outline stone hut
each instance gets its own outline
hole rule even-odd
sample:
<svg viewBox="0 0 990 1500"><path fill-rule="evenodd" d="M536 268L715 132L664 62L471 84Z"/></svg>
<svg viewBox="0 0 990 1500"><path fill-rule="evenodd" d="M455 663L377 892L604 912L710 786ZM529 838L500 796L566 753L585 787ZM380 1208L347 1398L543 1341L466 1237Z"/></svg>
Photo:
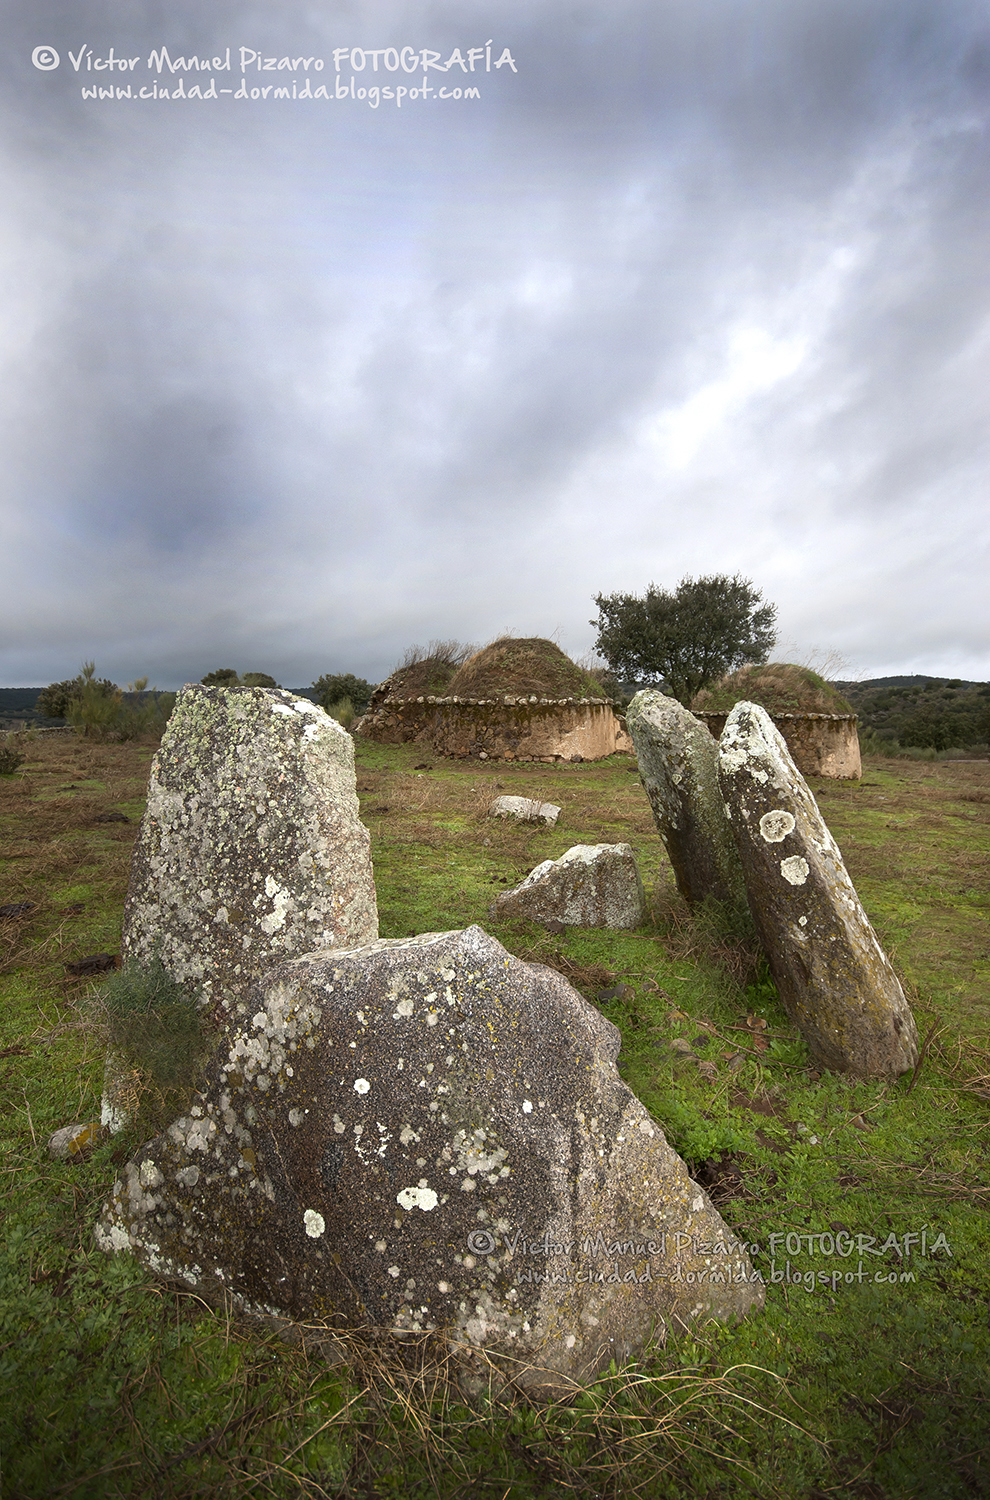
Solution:
<svg viewBox="0 0 990 1500"><path fill-rule="evenodd" d="M632 752L632 741L597 679L576 665L553 642L544 639L502 637L470 658L453 674L442 692L413 692L408 672L398 671L377 688L362 719L354 726L353 733L383 743L418 743L436 755L487 760L597 760L618 751Z"/></svg>
<svg viewBox="0 0 990 1500"><path fill-rule="evenodd" d="M691 710L718 740L734 704L743 701L755 703L767 711L784 740L801 775L840 779L860 779L862 772L856 713L838 691L810 669L790 664L771 663L744 667L709 690L702 691L692 701Z"/></svg>

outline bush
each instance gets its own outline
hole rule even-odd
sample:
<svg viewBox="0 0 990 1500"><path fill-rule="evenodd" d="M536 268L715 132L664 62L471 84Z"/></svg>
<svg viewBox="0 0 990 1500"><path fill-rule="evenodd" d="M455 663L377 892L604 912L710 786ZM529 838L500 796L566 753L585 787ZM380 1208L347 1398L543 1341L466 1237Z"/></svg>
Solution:
<svg viewBox="0 0 990 1500"><path fill-rule="evenodd" d="M239 687L261 687L275 689L281 687L271 675L261 672L251 672L240 675L233 669L218 669L205 675L201 680L201 685L210 686L218 686L231 689Z"/></svg>
<svg viewBox="0 0 990 1500"><path fill-rule="evenodd" d="M199 1003L200 992L177 982L166 970L159 957L146 965L131 961L92 993L88 1005L90 1017L105 1039L107 1046L160 1092L194 1089L213 1040L213 1031Z"/></svg>
<svg viewBox="0 0 990 1500"><path fill-rule="evenodd" d="M91 693L98 693L107 698L111 698L120 691L117 685L106 679L95 680L93 676L94 664L87 664L80 675L74 679L51 684L43 690L36 701L35 711L49 718L68 719L71 705L81 698L84 686L89 683Z"/></svg>
<svg viewBox="0 0 990 1500"><path fill-rule="evenodd" d="M346 698L329 705L325 710L329 716L339 722L344 729L349 730L357 715L351 699Z"/></svg>
<svg viewBox="0 0 990 1500"><path fill-rule="evenodd" d="M23 762L24 758L12 744L8 743L0 747L0 775L12 775Z"/></svg>
<svg viewBox="0 0 990 1500"><path fill-rule="evenodd" d="M122 695L115 735L122 741L137 739L143 736L161 737L174 707L177 695L173 692L146 691L147 678L143 678L128 686L127 694Z"/></svg>
<svg viewBox="0 0 990 1500"><path fill-rule="evenodd" d="M95 679L95 665L85 663L79 676L70 682L52 684L37 698L36 711L51 717L61 717L87 737L99 739L132 740L145 735L161 737L175 703L176 693L147 690L147 676L128 685L126 693L108 679Z"/></svg>
<svg viewBox="0 0 990 1500"><path fill-rule="evenodd" d="M119 687L104 680L95 679L95 663L85 663L82 672L77 681L78 691L70 698L65 715L68 722L88 737L104 738L117 727L122 705L122 693Z"/></svg>
<svg viewBox="0 0 990 1500"><path fill-rule="evenodd" d="M332 706L340 703L344 700L349 700L356 715L363 714L374 690L374 685L351 674L323 675L311 684L318 704L333 717L338 717L332 711Z"/></svg>

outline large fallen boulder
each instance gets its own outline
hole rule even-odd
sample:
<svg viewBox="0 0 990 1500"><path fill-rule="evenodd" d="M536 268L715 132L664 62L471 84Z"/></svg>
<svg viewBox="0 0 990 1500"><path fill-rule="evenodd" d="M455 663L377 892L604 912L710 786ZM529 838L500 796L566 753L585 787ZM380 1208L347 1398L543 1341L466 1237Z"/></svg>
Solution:
<svg viewBox="0 0 990 1500"><path fill-rule="evenodd" d="M616 845L575 846L558 859L543 861L517 886L500 894L492 905L491 916L504 919L519 918L541 923L556 921L568 926L619 929L635 928L644 920L645 900L641 879L631 847L625 843Z"/></svg>
<svg viewBox="0 0 990 1500"><path fill-rule="evenodd" d="M656 826L666 848L681 896L693 907L711 896L731 909L746 910L745 882L718 784L717 744L705 726L677 701L651 689L636 694L627 709L626 722L634 744L642 782L650 801Z"/></svg>
<svg viewBox="0 0 990 1500"><path fill-rule="evenodd" d="M658 1127L616 1072L620 1033L556 971L516 959L478 927L289 960L266 975L252 991L251 1012L231 1028L189 1115L137 1152L121 1174L96 1232L104 1250L132 1250L153 1269L211 1294L233 1295L241 1308L348 1327L378 1326L400 1337L431 1330L446 1336L467 1389L478 1389L492 1366L548 1398L641 1351L654 1329L686 1329L704 1317L737 1318L764 1302L763 1280Z"/></svg>
<svg viewBox="0 0 990 1500"><path fill-rule="evenodd" d="M860 903L841 856L811 792L768 714L757 705L741 702L731 712L719 743L719 779L746 879L750 906L782 1002L806 1041L813 1060L823 1068L863 1078L894 1078L914 1067L919 1056L915 1023L899 982Z"/></svg>

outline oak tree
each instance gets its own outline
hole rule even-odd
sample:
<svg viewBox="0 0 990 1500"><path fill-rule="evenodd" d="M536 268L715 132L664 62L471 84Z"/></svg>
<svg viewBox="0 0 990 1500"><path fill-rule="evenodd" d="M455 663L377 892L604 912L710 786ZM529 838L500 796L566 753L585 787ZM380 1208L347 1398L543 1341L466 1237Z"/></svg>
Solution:
<svg viewBox="0 0 990 1500"><path fill-rule="evenodd" d="M594 648L620 678L645 683L664 683L669 693L687 707L696 693L741 665L766 662L775 642L776 607L762 602L762 594L740 576L712 575L703 578L683 578L674 592L663 591L651 584L643 597L622 593L593 596L600 613L591 623L599 630Z"/></svg>

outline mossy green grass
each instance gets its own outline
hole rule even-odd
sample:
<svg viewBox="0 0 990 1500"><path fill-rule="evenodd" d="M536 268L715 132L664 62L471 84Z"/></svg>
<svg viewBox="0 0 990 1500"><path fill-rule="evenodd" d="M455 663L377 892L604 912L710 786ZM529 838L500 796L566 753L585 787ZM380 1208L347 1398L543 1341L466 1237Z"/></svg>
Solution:
<svg viewBox="0 0 990 1500"><path fill-rule="evenodd" d="M520 1395L466 1406L431 1340L402 1351L366 1332L328 1346L326 1330L304 1328L295 1342L93 1248L93 1224L121 1163L162 1121L147 1112L135 1129L75 1161L51 1160L46 1139L59 1125L98 1117L104 1054L84 1005L93 980L69 975L65 966L95 952L117 953L127 873L152 747L53 736L25 742L25 762L0 784L2 904L32 906L0 922L0 1101L4 1177L0 1293L0 1486L3 1497L372 1496L629 1496L959 1497L990 1492L990 1330L988 889L990 766L867 760L862 783L814 782L857 889L910 994L926 1052L917 1072L892 1084L858 1082L814 1071L758 957L708 915L683 909L631 758L556 767L424 761L422 747L355 744L362 815L370 830L383 936L481 924L520 957L558 967L622 1032L619 1068L711 1194L733 1235L747 1242L767 1284L766 1310L734 1328L711 1324L653 1346L643 1359L553 1409L534 1408ZM647 885L649 917L632 933L546 929L490 919L494 895L576 843L629 842ZM490 802L501 793L534 796L562 807L554 828L489 818ZM108 810L126 814L129 824L96 822Z"/></svg>

